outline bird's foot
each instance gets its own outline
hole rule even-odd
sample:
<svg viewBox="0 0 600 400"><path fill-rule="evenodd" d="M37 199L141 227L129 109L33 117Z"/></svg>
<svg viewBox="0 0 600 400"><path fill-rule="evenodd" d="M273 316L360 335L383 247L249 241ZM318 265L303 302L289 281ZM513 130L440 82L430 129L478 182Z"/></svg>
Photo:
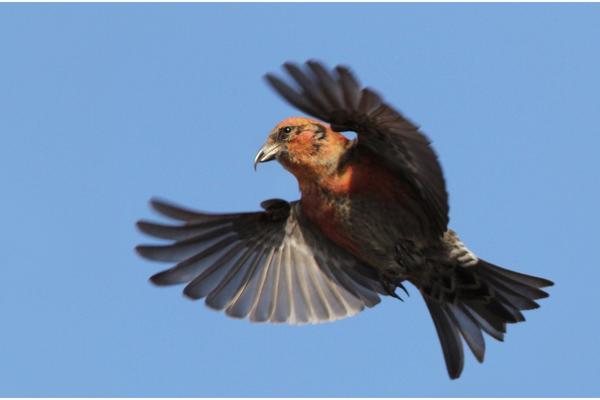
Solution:
<svg viewBox="0 0 600 400"><path fill-rule="evenodd" d="M406 293L407 297L410 297L409 293L406 288L401 281L392 282L386 278L383 274L379 273L379 280L386 294L399 300L404 302L404 299L399 296L396 292L396 289L399 288Z"/></svg>

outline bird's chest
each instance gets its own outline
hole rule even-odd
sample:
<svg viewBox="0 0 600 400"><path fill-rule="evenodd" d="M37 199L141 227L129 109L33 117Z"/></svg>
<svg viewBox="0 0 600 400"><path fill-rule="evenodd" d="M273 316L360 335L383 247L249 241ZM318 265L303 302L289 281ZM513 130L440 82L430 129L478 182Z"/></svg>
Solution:
<svg viewBox="0 0 600 400"><path fill-rule="evenodd" d="M319 186L313 185L301 186L303 211L310 221L321 229L323 233L336 243L358 257L371 264L393 263L394 250L399 238L412 237L419 234L418 221L412 211L410 194L404 184L393 177L379 171L353 169L330 180L323 182Z"/></svg>
<svg viewBox="0 0 600 400"><path fill-rule="evenodd" d="M330 196L325 193L320 193L308 196L303 195L301 202L304 215L328 237L339 245L352 252L357 249L357 245L354 235L347 230L352 227L352 216L350 211L352 206L352 200L347 196Z"/></svg>

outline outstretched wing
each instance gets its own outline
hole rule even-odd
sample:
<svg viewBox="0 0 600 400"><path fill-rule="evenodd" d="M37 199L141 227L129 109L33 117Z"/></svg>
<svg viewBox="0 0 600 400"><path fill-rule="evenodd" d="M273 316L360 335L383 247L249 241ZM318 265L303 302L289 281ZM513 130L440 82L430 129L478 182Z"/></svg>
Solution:
<svg viewBox="0 0 600 400"><path fill-rule="evenodd" d="M372 307L379 302L380 285L362 273L359 261L312 228L303 216L298 202L289 203L283 200L271 199L260 204L266 211L232 214L211 214L195 212L157 200L151 202L154 209L165 216L184 223L177 225L165 225L141 220L137 225L141 231L154 237L175 241L166 245L142 245L135 248L140 255L151 260L176 263L176 265L151 277L151 281L159 286L187 283L183 293L193 299L206 298L205 303L212 308L225 311L229 316L260 322L286 322L292 324L325 322L352 316L367 307Z"/></svg>
<svg viewBox="0 0 600 400"><path fill-rule="evenodd" d="M362 88L346 67L339 66L330 72L321 64L315 61L308 61L304 69L292 63L284 63L284 68L298 85L299 89L292 88L282 80L271 74L266 75L267 82L288 102L302 111L331 124L332 129L336 131L353 131L357 132L358 148L367 149L376 155L393 171L401 176L414 187L423 202L433 225L440 235L446 231L448 220L448 199L441 167L427 137L420 133L416 126L383 101L379 95L369 88Z"/></svg>

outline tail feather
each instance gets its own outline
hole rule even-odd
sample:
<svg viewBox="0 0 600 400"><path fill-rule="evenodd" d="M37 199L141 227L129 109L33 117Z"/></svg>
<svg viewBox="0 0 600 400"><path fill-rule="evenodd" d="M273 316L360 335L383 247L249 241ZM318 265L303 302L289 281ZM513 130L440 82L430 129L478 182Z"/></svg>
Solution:
<svg viewBox="0 0 600 400"><path fill-rule="evenodd" d="M450 318L447 311L447 305L440 304L436 302L426 299L426 303L432 316L442 348L448 372L451 378L455 379L459 377L462 371L464 364L464 357L463 348L459 332L456 325Z"/></svg>
<svg viewBox="0 0 600 400"><path fill-rule="evenodd" d="M501 329L498 329L485 319L481 315L470 308L464 304L458 304L459 308L474 319L478 325L481 329L483 331L495 339L499 341L503 341L504 339L505 328Z"/></svg>
<svg viewBox="0 0 600 400"><path fill-rule="evenodd" d="M521 310L529 310L539 308L539 305L535 301L528 297L503 284L502 282L495 279L490 279L491 282L493 282L497 293L503 297L504 301L515 306Z"/></svg>
<svg viewBox="0 0 600 400"><path fill-rule="evenodd" d="M530 286L538 288L553 286L553 282L549 280L542 278L524 274L514 271L500 267L482 260L479 261L485 265L487 270L488 270L504 276L514 282L522 284L526 286Z"/></svg>
<svg viewBox="0 0 600 400"><path fill-rule="evenodd" d="M484 358L485 348L482 332L486 333L497 340L503 341L507 324L526 321L521 311L538 308L537 300L549 296L541 288L553 285L551 281L501 268L480 259L477 264L469 267L455 266L448 268L436 268L425 283L421 282L419 286L431 315L439 337L449 375L453 379L458 378L462 371L464 360L461 335L478 361L482 362Z"/></svg>
<svg viewBox="0 0 600 400"><path fill-rule="evenodd" d="M509 289L515 293L529 299L534 300L548 297L548 294L539 288L544 286L534 286L527 284L525 280L519 281L504 274L498 272L491 268L481 268L480 273L487 278L487 280L495 282L496 286L504 287ZM490 263L482 262L489 266L494 267Z"/></svg>
<svg viewBox="0 0 600 400"><path fill-rule="evenodd" d="M464 311L460 306L453 304L447 304L446 309L455 326L457 326L462 336L476 358L479 362L483 362L485 350L485 342L480 328L476 320L468 313Z"/></svg>

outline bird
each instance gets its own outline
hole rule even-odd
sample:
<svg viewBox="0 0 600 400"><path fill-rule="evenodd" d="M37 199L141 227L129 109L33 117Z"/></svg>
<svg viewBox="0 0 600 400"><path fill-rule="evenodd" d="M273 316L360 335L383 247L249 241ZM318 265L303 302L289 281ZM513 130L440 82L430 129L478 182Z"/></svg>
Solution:
<svg viewBox="0 0 600 400"><path fill-rule="evenodd" d="M136 251L145 259L171 263L171 267L150 277L150 281L159 286L185 284L184 295L192 299L204 299L207 307L223 311L231 317L259 322L298 324L329 322L352 316L379 303L382 297L392 297L403 301L408 292L405 284L411 284L423 297L438 335L449 377L454 380L461 375L464 364L463 341L480 363L484 361L485 345L483 333L503 342L507 324L525 321L522 311L539 308L538 300L549 296L542 288L554 285L550 280L514 271L485 261L468 248L449 226L448 195L442 169L429 139L416 125L387 103L377 91L361 85L349 67L341 65L329 70L321 61L309 60L302 64L287 62L283 65L286 77L271 73L265 75L265 80L278 95L306 116L285 118L273 128L254 159L254 165L276 160L296 178L301 195L299 200L268 199L262 202L260 211L233 213L200 212L154 197L150 202L155 211L173 222L167 223L141 220L136 223L140 231L168 243L137 245ZM343 132L355 132L355 139L349 139Z"/></svg>

